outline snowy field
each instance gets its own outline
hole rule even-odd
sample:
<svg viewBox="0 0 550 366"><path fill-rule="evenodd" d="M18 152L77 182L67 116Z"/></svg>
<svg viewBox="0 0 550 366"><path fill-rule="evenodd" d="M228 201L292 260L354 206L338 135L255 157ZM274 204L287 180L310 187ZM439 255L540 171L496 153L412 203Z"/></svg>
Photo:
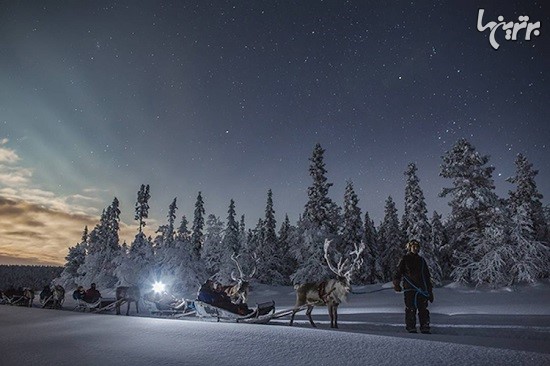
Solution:
<svg viewBox="0 0 550 366"><path fill-rule="evenodd" d="M288 327L288 319L273 321L266 325L207 322L193 317L182 320L152 318L145 310L136 315L133 305L129 317L106 314L94 314L69 311L75 306L71 299L67 299L63 311L35 308L0 306L0 365L15 365L253 365L528 365L550 365L550 283L538 285L492 291L451 287L435 289L435 302L430 305L433 335L409 334L404 331L404 316L402 295L389 290L363 294L351 294L347 303L340 306L339 330L330 330L326 308L318 308L313 315L319 329L312 329L302 313L294 327ZM254 286L250 303L275 300L278 310L293 307L294 293L291 287ZM381 286L354 287L357 292L379 290Z"/></svg>

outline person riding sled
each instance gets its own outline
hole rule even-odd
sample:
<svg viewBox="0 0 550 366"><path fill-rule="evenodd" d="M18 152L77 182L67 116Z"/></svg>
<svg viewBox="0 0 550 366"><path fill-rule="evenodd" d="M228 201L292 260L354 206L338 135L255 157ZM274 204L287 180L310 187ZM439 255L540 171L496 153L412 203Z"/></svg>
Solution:
<svg viewBox="0 0 550 366"><path fill-rule="evenodd" d="M251 311L246 304L234 304L226 293L220 289L222 287L212 280L208 279L200 288L197 297L199 301L227 310L234 313L242 315L248 315Z"/></svg>
<svg viewBox="0 0 550 366"><path fill-rule="evenodd" d="M96 284L94 283L92 283L90 289L87 290L85 296L84 300L89 303L94 303L100 299L101 298L101 294L100 293L96 288Z"/></svg>
<svg viewBox="0 0 550 366"><path fill-rule="evenodd" d="M430 315L428 309L428 301L433 302L434 299L430 272L425 259L418 254L420 247L420 243L416 240L411 240L406 244L407 252L400 261L393 281L395 291L400 292L404 289L405 315L405 320L406 330L411 333L416 333L416 317L417 311L420 324L420 329L421 333L430 334ZM402 282L403 288L401 286Z"/></svg>

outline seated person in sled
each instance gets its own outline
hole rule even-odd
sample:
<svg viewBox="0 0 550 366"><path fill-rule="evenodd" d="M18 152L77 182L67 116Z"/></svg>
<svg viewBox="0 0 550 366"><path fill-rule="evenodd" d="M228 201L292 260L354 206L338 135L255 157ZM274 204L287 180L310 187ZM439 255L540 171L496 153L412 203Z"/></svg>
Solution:
<svg viewBox="0 0 550 366"><path fill-rule="evenodd" d="M73 293L73 299L78 300L84 300L85 296L86 296L86 292L83 287L84 286L78 286L76 290Z"/></svg>
<svg viewBox="0 0 550 366"><path fill-rule="evenodd" d="M198 295L198 300L203 302L229 311L241 315L246 315L252 312L248 307L246 303L238 304L234 304L231 300L229 296L222 290L220 285L212 280L208 279L205 284L203 284L199 290Z"/></svg>
<svg viewBox="0 0 550 366"><path fill-rule="evenodd" d="M94 283L92 283L90 289L87 290L85 294L84 301L91 303L97 302L101 297L101 296L100 292L96 289L96 284Z"/></svg>

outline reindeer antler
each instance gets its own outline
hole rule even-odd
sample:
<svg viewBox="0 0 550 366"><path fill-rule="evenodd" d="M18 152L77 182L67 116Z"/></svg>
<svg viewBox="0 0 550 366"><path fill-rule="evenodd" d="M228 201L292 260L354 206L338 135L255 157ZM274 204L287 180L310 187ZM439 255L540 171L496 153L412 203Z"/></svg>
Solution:
<svg viewBox="0 0 550 366"><path fill-rule="evenodd" d="M240 255L236 255L235 251L231 256L231 259L235 262L240 275L240 277L241 281L244 277L244 275L241 267L237 259ZM234 277L232 271L232 278Z"/></svg>
<svg viewBox="0 0 550 366"><path fill-rule="evenodd" d="M345 259L341 258L336 268L332 264L330 258L328 254L328 250L332 240L325 239L324 248L324 256L328 266L330 270L339 276L350 278L354 270L361 265L362 261L361 254L364 251L365 247L364 243L362 243L358 246L354 242L354 250L348 254L351 256L354 256L353 261L349 266L349 258Z"/></svg>

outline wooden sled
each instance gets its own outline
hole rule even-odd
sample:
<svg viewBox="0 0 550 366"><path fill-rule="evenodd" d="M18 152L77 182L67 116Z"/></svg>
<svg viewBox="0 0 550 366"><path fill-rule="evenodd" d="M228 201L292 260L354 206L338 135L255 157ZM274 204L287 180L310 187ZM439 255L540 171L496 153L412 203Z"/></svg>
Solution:
<svg viewBox="0 0 550 366"><path fill-rule="evenodd" d="M158 317L177 318L185 317L196 313L193 300L182 299L167 305L157 302L146 300L142 300L151 310L151 314Z"/></svg>
<svg viewBox="0 0 550 366"><path fill-rule="evenodd" d="M83 312L87 311L91 312L96 310L100 308L103 300L101 298L94 302L88 302L81 299L77 299L77 304L73 310L79 311L83 311Z"/></svg>
<svg viewBox="0 0 550 366"><path fill-rule="evenodd" d="M218 322L225 321L247 323L267 323L272 319L272 315L275 311L275 305L274 301L266 302L258 304L249 314L244 315L235 313L223 308L218 307L196 300L194 303L197 316L203 319L217 320Z"/></svg>

